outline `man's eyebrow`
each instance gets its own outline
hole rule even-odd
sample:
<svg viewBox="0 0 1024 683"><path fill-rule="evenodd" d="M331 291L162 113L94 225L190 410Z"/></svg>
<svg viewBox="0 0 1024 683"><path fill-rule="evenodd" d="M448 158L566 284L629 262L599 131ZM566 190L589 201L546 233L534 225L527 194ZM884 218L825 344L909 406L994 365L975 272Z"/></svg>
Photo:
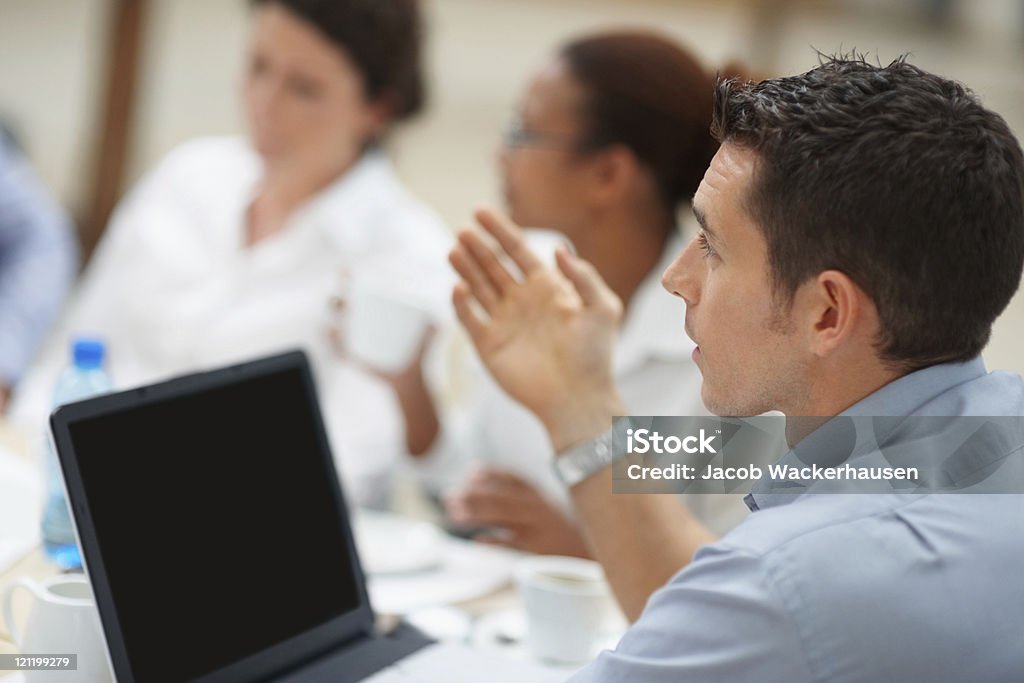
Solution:
<svg viewBox="0 0 1024 683"><path fill-rule="evenodd" d="M702 230L707 236L713 240L717 240L717 236L713 230L709 228L705 214L696 204L692 204L692 211Z"/></svg>

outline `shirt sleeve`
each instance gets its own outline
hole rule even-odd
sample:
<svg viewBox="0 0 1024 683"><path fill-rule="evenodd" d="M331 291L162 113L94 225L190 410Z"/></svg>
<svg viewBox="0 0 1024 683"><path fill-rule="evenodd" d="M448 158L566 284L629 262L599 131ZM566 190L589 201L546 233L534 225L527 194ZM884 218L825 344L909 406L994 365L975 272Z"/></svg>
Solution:
<svg viewBox="0 0 1024 683"><path fill-rule="evenodd" d="M119 292L126 291L134 284L123 272L128 268L146 266L138 256L137 238L138 228L155 215L166 213L174 196L174 181L185 171L177 168L182 165L174 160L177 154L173 153L141 180L118 204L102 237L77 283L74 292L31 366L25 374L15 394L10 416L19 426L31 432L45 428L46 420L52 406L52 392L58 376L70 361L69 342L74 335L84 333L110 339L124 339L131 331L116 329L120 306L112 305ZM114 375L115 386L121 381ZM120 356L121 349L111 349Z"/></svg>
<svg viewBox="0 0 1024 683"><path fill-rule="evenodd" d="M10 387L19 381L50 326L57 317L77 268L77 248L69 220L65 212L46 190L27 162L6 140L0 139L0 382Z"/></svg>
<svg viewBox="0 0 1024 683"><path fill-rule="evenodd" d="M641 616L623 637L615 650L602 653L594 662L571 679L572 683L603 683L641 681L648 683L693 681L729 683L779 681L794 683L812 680L795 623L777 591L770 571L761 557L718 543L701 549L692 563L652 596Z"/></svg>

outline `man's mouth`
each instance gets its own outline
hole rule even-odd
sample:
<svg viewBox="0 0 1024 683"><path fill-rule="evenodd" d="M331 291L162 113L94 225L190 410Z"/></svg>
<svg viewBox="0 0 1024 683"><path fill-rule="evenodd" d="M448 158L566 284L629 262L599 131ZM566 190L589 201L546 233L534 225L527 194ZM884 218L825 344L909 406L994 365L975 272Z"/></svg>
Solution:
<svg viewBox="0 0 1024 683"><path fill-rule="evenodd" d="M700 346L696 339L696 338L687 319L684 323L684 330L689 339L695 343L695 347L691 353L691 357L694 362L698 362L702 357Z"/></svg>

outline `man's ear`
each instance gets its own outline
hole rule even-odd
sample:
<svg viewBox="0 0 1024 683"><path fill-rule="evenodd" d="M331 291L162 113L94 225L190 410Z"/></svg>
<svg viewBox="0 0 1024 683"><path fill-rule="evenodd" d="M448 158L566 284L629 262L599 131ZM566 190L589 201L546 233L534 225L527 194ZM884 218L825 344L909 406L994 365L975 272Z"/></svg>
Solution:
<svg viewBox="0 0 1024 683"><path fill-rule="evenodd" d="M805 328L810 336L810 350L819 357L827 357L851 341L860 338L873 339L877 324L877 317L872 300L849 276L839 270L828 270L820 273L812 280L801 287L800 300L808 324Z"/></svg>

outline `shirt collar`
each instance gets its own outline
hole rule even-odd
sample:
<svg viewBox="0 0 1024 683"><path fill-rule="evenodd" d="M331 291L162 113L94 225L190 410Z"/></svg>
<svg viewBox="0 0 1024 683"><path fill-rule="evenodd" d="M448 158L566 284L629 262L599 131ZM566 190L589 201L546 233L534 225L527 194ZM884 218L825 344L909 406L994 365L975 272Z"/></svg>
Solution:
<svg viewBox="0 0 1024 683"><path fill-rule="evenodd" d="M371 148L353 166L314 197L296 213L295 219L312 226L324 234L334 243L349 253L359 253L364 249L374 247L369 242L387 237L361 228L372 223L373 214L392 205L403 191L390 163L382 151Z"/></svg>
<svg viewBox="0 0 1024 683"><path fill-rule="evenodd" d="M848 416L905 416L915 414L928 402L959 385L986 375L987 371L980 356L965 362L959 363L946 363L928 367L898 378L844 410L841 414Z"/></svg>
<svg viewBox="0 0 1024 683"><path fill-rule="evenodd" d="M957 387L988 374L983 361L980 356L965 362L939 364L910 373L890 382L843 411L838 415L852 417L904 417L917 414L930 402ZM744 501L752 511L786 504L794 501L801 494L783 493L773 493L758 491L755 483L755 491L745 496ZM805 448L818 436L817 432L809 435L802 444ZM877 438L884 439L886 434L878 433L876 424ZM790 456L791 450L783 459Z"/></svg>

